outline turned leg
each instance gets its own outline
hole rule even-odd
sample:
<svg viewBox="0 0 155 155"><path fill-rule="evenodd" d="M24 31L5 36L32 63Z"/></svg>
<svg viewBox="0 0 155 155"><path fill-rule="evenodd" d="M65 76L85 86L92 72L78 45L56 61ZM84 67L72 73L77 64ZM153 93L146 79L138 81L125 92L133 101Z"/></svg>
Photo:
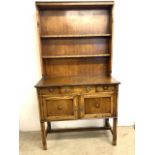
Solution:
<svg viewBox="0 0 155 155"><path fill-rule="evenodd" d="M117 145L117 118L113 118L113 145Z"/></svg>
<svg viewBox="0 0 155 155"><path fill-rule="evenodd" d="M41 135L43 147L44 150L47 150L46 135L45 128L45 123L43 122L40 123L41 127Z"/></svg>
<svg viewBox="0 0 155 155"><path fill-rule="evenodd" d="M51 132L51 122L47 122L47 132Z"/></svg>

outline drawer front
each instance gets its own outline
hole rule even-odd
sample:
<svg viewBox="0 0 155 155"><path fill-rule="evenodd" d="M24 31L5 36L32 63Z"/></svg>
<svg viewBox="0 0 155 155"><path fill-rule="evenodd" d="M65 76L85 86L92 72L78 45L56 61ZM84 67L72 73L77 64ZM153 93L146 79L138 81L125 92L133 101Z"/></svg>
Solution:
<svg viewBox="0 0 155 155"><path fill-rule="evenodd" d="M68 86L58 87L54 87L44 88L40 90L40 94L43 95L51 95L55 94L53 95L60 94L76 94L87 93L85 94L90 93L105 92L110 92L115 91L115 86L103 85L91 86L87 85L89 86Z"/></svg>
<svg viewBox="0 0 155 155"><path fill-rule="evenodd" d="M43 95L57 94L61 93L60 92L60 91L59 87L48 87L50 88L46 88L40 89L40 94Z"/></svg>
<svg viewBox="0 0 155 155"><path fill-rule="evenodd" d="M98 85L100 86L96 86L96 92L110 92L115 90L116 89L115 86L110 86L112 85L108 86L110 85Z"/></svg>
<svg viewBox="0 0 155 155"><path fill-rule="evenodd" d="M74 88L73 87L65 86L63 87L54 87L44 88L40 90L40 94L43 95L52 95L55 94L53 95L60 94L74 94Z"/></svg>
<svg viewBox="0 0 155 155"><path fill-rule="evenodd" d="M99 93L84 95L80 97L80 117L83 118L94 118L109 117L113 116L114 110L114 97L113 93L105 92L103 93Z"/></svg>
<svg viewBox="0 0 155 155"><path fill-rule="evenodd" d="M44 119L49 120L64 120L77 119L77 105L78 107L77 103L78 105L77 97L73 96L50 96L48 97L43 97L43 107Z"/></svg>

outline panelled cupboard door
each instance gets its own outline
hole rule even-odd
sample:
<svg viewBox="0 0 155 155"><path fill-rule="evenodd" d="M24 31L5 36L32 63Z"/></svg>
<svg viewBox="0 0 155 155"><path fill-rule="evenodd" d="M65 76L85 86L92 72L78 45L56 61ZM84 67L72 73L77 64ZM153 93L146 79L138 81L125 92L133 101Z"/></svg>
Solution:
<svg viewBox="0 0 155 155"><path fill-rule="evenodd" d="M103 92L105 93L100 93L90 94L82 95L80 98L80 117L83 118L96 118L107 117L111 117L113 115L114 111L114 96L112 92Z"/></svg>
<svg viewBox="0 0 155 155"><path fill-rule="evenodd" d="M55 96L43 97L43 106L44 116L45 120L64 120L77 119L77 109L78 103L77 98L76 96L68 95L69 96L63 95L65 96L61 95L63 96Z"/></svg>

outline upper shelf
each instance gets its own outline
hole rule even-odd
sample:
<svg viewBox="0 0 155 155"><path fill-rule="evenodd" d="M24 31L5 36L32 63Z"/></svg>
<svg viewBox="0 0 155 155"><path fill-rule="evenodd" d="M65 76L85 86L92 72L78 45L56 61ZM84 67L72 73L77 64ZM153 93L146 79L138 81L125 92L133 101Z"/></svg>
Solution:
<svg viewBox="0 0 155 155"><path fill-rule="evenodd" d="M50 38L48 39L53 38L79 38L92 37L109 37L112 35L110 34L78 34L76 35L41 35L41 38L46 39L47 39Z"/></svg>

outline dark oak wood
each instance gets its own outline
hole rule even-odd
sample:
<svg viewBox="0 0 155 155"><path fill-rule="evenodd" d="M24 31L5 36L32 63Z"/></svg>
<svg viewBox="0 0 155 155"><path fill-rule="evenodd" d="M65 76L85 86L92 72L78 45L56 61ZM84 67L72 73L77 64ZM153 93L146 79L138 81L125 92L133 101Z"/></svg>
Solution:
<svg viewBox="0 0 155 155"><path fill-rule="evenodd" d="M45 124L44 122L39 123L41 124L41 134L43 147L44 150L47 150L47 146L46 137Z"/></svg>
<svg viewBox="0 0 155 155"><path fill-rule="evenodd" d="M38 35L40 54L42 73L42 77L39 82L35 86L37 89L39 104L39 108L43 149L47 149L46 134L53 132L57 132L92 130L110 130L113 136L113 145L116 145L117 137L117 108L118 86L120 82L116 80L111 76L112 70L112 54L113 32L113 1L103 2L99 1L83 2L36 2L37 17ZM93 118L105 118L105 126L98 128L94 127L90 128L54 129L51 128L51 122L55 121L70 120L91 119ZM109 119L113 119L113 127L110 126ZM45 131L45 122L47 122L47 128Z"/></svg>
<svg viewBox="0 0 155 155"><path fill-rule="evenodd" d="M117 143L117 118L113 118L113 143L111 144L116 145Z"/></svg>

